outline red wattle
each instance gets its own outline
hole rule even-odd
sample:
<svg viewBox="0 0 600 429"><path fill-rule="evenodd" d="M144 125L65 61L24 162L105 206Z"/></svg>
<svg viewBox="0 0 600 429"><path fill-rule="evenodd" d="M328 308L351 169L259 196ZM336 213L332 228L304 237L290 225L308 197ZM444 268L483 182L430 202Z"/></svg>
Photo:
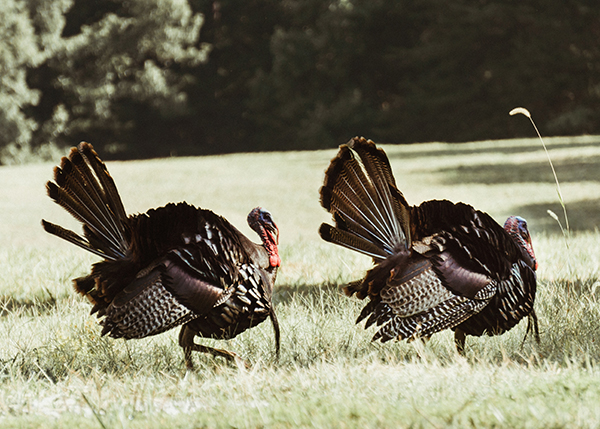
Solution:
<svg viewBox="0 0 600 429"><path fill-rule="evenodd" d="M269 257L269 262L271 267L279 267L281 264L281 260L278 254L276 253L272 253Z"/></svg>

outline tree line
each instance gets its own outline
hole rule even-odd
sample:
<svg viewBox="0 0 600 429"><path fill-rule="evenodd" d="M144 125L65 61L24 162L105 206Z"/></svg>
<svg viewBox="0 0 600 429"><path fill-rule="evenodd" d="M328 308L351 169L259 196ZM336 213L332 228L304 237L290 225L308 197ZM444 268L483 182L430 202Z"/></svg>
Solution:
<svg viewBox="0 0 600 429"><path fill-rule="evenodd" d="M517 106L527 106L546 135L600 133L600 11L595 0L567 0L560 2L529 0L213 0L4 0L0 6L0 148L5 158L24 152L39 152L49 145L65 147L83 140L92 142L108 158L136 158L264 150L296 150L334 147L359 134L381 142L465 141L533 135L527 121L508 117L508 111Z"/></svg>

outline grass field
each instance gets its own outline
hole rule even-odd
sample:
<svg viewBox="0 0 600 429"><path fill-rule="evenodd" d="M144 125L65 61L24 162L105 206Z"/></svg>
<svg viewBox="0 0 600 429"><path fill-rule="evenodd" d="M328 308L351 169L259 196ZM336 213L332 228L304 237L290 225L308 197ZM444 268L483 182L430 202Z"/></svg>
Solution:
<svg viewBox="0 0 600 429"><path fill-rule="evenodd" d="M245 372L210 356L194 355L197 371L186 375L176 330L143 340L125 341L99 337L100 327L89 313L91 306L72 291L70 279L86 273L96 258L41 231L40 218L74 228L78 224L45 196L44 184L51 176L53 164L0 167L0 427L157 428L228 427L414 427L515 427L532 428L600 426L600 210L600 137L546 139L560 181L572 231L565 239L556 221L546 213L550 209L563 220L552 174L538 140L384 146L392 162L398 184L411 204L434 198L467 202L489 213L501 223L512 213L528 218L539 263L536 309L540 320L541 345L524 338L526 321L501 337L468 338L466 358L455 353L451 332L437 333L429 343L370 343L373 332L353 323L364 303L341 295L339 285L362 276L370 264L369 259L322 242L316 234L319 224L329 220L317 199L325 168L336 151L249 154L107 163L130 214L182 199L223 215L250 237L256 237L244 221L251 208L260 205L270 210L279 226L282 261L274 297L282 331L282 355L275 362L272 329L268 321L228 342L203 341L237 352L253 365Z"/></svg>

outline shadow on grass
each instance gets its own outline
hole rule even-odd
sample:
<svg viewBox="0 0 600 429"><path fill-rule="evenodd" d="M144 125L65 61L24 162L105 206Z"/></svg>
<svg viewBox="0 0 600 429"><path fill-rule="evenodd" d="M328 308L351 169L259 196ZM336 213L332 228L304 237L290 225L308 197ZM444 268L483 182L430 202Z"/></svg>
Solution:
<svg viewBox="0 0 600 429"><path fill-rule="evenodd" d="M391 159L408 159L432 157L442 157L446 156L455 157L479 154L504 154L529 153L544 150L539 142L535 139L535 143L527 143L521 146L509 145L504 145L500 141L496 146L484 145L480 147L474 147L471 145L461 148L459 144L455 144L447 150L430 150L418 151L407 153L389 153L388 156ZM600 138L597 142L574 142L555 144L551 144L549 147L550 150L583 148L588 147L597 147L600 142Z"/></svg>
<svg viewBox="0 0 600 429"><path fill-rule="evenodd" d="M574 297L598 300L600 300L600 289L599 278L593 275L581 278L576 276L556 278L547 282L547 284L541 284L541 287L555 287L560 293L554 293L549 297L555 305L563 305L564 293L571 293ZM548 284L552 282L552 286Z"/></svg>
<svg viewBox="0 0 600 429"><path fill-rule="evenodd" d="M495 184L504 183L509 184L526 182L535 183L554 183L554 178L547 160L518 164L511 163L449 167L435 171L444 175L443 182L451 184L468 184L472 183L483 184ZM600 156L591 156L582 158L553 161L558 178L560 183L571 182L591 181L600 182Z"/></svg>
<svg viewBox="0 0 600 429"><path fill-rule="evenodd" d="M564 228L565 226L563 210L559 203L556 203L550 203L532 204L520 206L514 210L514 214L521 216L527 219L529 225L532 232L545 232L553 234L561 234L561 230L557 222L548 213L549 209L558 216ZM597 231L600 226L600 198L593 200L584 200L568 203L566 206L571 231Z"/></svg>
<svg viewBox="0 0 600 429"><path fill-rule="evenodd" d="M56 307L56 297L50 296L45 299L36 298L34 299L16 299L11 296L0 296L0 317L5 317L16 312L29 312L38 315L49 313Z"/></svg>
<svg viewBox="0 0 600 429"><path fill-rule="evenodd" d="M288 304L294 299L300 298L303 299L307 299L311 301L327 299L335 300L340 299L349 299L344 294L342 288L346 283L335 284L329 283L323 284L304 284L295 286L289 285L276 285L274 289L274 295L273 300L276 305L283 305Z"/></svg>

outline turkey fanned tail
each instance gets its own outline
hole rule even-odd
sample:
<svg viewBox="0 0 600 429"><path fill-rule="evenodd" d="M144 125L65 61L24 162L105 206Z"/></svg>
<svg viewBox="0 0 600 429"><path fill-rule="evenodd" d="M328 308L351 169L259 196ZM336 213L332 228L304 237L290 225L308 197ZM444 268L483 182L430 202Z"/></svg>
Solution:
<svg viewBox="0 0 600 429"><path fill-rule="evenodd" d="M355 138L341 147L326 172L324 185L321 189L321 204L333 216L334 226L322 224L319 231L323 239L372 257L375 265L362 280L353 282L344 288L345 294L370 299L358 317L357 323L366 319L365 327L380 326L372 340L409 339L428 337L445 329L456 329L458 350L464 346L464 335L498 335L510 329L526 316L535 321L533 309L536 286L535 270L537 266L525 220L517 217L510 217L503 228L488 215L462 203L454 204L448 201L427 201L418 206L410 206L397 188L387 155L373 143L362 138Z"/></svg>
<svg viewBox="0 0 600 429"><path fill-rule="evenodd" d="M405 249L410 241L410 231L408 227L409 216L407 204L401 194L396 188L388 160L383 151L362 141L355 140L346 145L341 146L339 154L331 163L326 173L325 183L321 189L321 204L333 215L336 222L335 228L325 224L321 225L320 233L323 239L365 254L381 261L401 249Z"/></svg>

